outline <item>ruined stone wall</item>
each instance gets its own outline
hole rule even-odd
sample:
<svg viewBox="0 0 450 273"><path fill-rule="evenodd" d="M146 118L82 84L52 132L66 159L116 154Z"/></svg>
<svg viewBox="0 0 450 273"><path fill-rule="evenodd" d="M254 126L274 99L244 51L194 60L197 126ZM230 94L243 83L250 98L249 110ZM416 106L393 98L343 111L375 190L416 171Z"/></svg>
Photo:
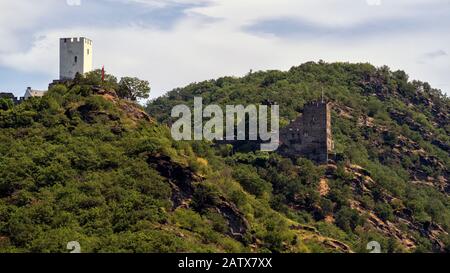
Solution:
<svg viewBox="0 0 450 273"><path fill-rule="evenodd" d="M333 142L331 132L331 123L330 104L323 102L314 102L304 105L303 114L285 128L281 130L281 136L280 136L282 144L281 152L289 156L300 157L305 157L319 163L326 163L328 160L328 155L333 149Z"/></svg>

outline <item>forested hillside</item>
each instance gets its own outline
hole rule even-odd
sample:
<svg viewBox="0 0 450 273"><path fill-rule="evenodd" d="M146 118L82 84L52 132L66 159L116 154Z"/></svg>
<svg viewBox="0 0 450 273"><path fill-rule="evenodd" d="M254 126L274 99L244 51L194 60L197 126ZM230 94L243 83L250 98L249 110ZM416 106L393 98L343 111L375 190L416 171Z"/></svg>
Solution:
<svg viewBox="0 0 450 273"><path fill-rule="evenodd" d="M150 102L145 109L134 102L122 99L117 79L109 74L102 83L100 74L92 73L63 84L53 86L44 97L31 99L16 105L6 101L0 102L0 252L68 252L66 246L69 241L79 241L82 252L367 252L367 243L374 240L380 243L383 252L450 252L449 119L449 99L425 83L410 80L403 71L391 71L386 67L376 68L368 64L324 63L304 63L285 72L271 71L250 73L242 78L226 77L194 84L171 91L165 96ZM202 96L204 104L279 104L282 127L298 116L306 103L320 98L323 90L325 99L332 103L332 128L336 154L328 164L318 165L304 158L286 158L275 152L261 152L241 143L230 144L201 141L174 141L170 135L171 109L176 104L193 104L193 96Z"/></svg>
<svg viewBox="0 0 450 273"><path fill-rule="evenodd" d="M427 83L410 80L404 71L392 71L387 67L377 68L369 64L360 64L311 62L283 71L252 72L241 78L227 77L191 84L183 88L176 89L148 104L146 109L150 116L163 123L171 124L170 112L173 106L180 104L192 105L194 96L202 96L204 104L238 105L277 103L280 107L281 127L285 126L300 114L305 103L320 99L323 91L325 99L332 104L332 131L335 144L334 160L325 165L317 166L303 158L285 158L275 153L264 153L250 149L251 145L221 145L210 143L210 147L225 163L222 171L237 181L252 198L278 212L285 217L303 225L289 227L293 230L314 230L322 235L334 238L348 245L354 251L366 251L366 242L375 240L381 243L383 252L450 252L450 194L449 169L450 101L441 91L434 89ZM286 244L277 250L290 251Z"/></svg>
<svg viewBox="0 0 450 273"><path fill-rule="evenodd" d="M282 210L276 211L273 201L277 199L267 181L257 177L249 177L245 169L235 173L232 162L224 163L221 152L205 142L177 142L172 140L169 128L159 123L136 103L118 98L118 80L109 74L103 83L98 70L74 81L53 86L44 97L30 99L16 105L6 101L1 102L0 118L0 252L68 252L67 242L79 241L82 252L350 252L350 246L321 232L313 226L300 223L295 217L287 217ZM237 180L261 183L255 187L260 193L244 189ZM267 160L281 160L274 155L264 154L257 157Z"/></svg>

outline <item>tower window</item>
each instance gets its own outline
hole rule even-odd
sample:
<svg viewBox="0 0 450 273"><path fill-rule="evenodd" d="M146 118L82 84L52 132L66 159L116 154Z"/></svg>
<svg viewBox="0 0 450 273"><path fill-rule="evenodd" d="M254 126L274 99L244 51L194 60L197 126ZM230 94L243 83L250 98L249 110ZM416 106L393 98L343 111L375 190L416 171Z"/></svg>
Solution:
<svg viewBox="0 0 450 273"><path fill-rule="evenodd" d="M87 55L89 55L89 51L90 52L88 48L87 50Z"/></svg>
<svg viewBox="0 0 450 273"><path fill-rule="evenodd" d="M78 58L77 57L76 55L74 58L75 63L77 63Z"/></svg>

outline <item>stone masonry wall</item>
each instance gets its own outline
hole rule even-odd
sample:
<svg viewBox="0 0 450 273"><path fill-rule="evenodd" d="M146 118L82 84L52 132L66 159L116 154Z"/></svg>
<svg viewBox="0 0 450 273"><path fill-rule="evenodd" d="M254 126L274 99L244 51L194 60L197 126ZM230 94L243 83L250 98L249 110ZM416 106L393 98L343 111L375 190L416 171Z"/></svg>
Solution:
<svg viewBox="0 0 450 273"><path fill-rule="evenodd" d="M303 114L286 127L281 130L280 138L282 143L281 152L282 153L288 156L301 157L305 157L318 163L326 163L328 160L328 156L333 149L333 142L331 132L331 123L330 104L323 102L314 102L304 105Z"/></svg>

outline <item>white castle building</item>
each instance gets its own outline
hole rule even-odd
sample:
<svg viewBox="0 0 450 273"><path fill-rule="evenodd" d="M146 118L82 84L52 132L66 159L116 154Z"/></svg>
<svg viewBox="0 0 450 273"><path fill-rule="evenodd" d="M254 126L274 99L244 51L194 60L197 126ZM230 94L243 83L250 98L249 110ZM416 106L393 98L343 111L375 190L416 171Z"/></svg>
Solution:
<svg viewBox="0 0 450 273"><path fill-rule="evenodd" d="M92 71L93 60L92 55L92 40L83 37L78 38L60 38L60 73L59 80L54 80L50 85L57 83L61 81L70 80L75 78L76 73L83 74ZM5 97L12 98L14 102L19 103L20 101L34 97L42 97L47 91L36 90L28 87L23 97L17 98L11 93L0 93L0 98Z"/></svg>
<svg viewBox="0 0 450 273"><path fill-rule="evenodd" d="M88 39L84 37L78 38L60 38L60 80L67 80L74 79L76 73L83 74L92 71L93 58L92 57L93 52L92 51L92 40Z"/></svg>

